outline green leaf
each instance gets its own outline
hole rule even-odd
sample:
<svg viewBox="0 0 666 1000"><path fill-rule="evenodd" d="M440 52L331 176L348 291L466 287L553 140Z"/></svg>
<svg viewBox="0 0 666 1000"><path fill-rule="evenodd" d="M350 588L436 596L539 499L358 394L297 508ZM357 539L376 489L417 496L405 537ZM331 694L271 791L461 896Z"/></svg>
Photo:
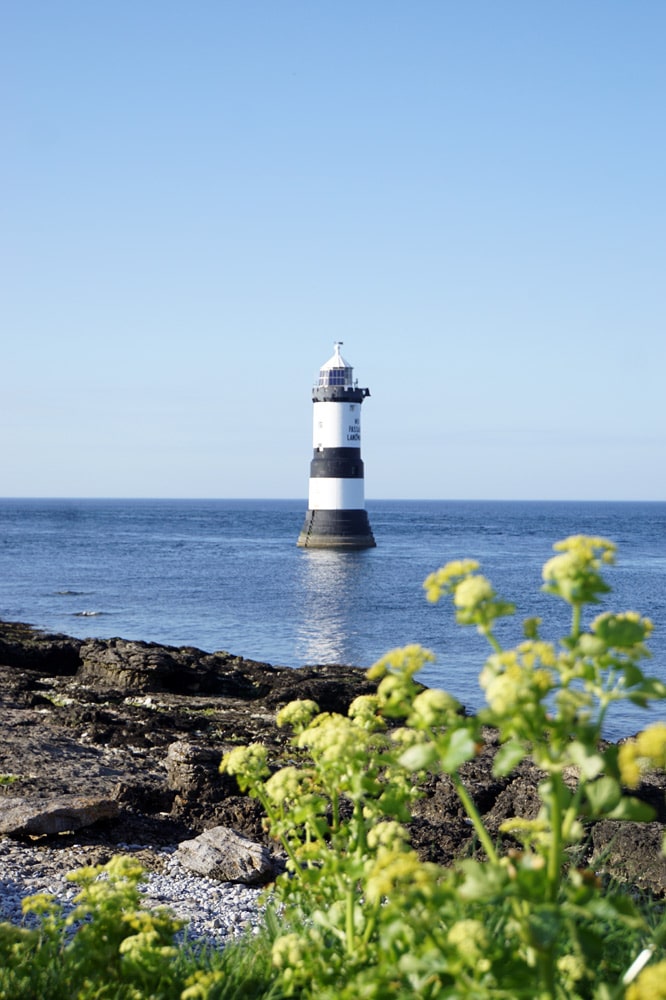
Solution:
<svg viewBox="0 0 666 1000"><path fill-rule="evenodd" d="M422 744L416 744L406 749L399 757L399 763L407 770L414 771L424 770L430 768L434 765L438 758L437 748L431 743L424 743Z"/></svg>
<svg viewBox="0 0 666 1000"><path fill-rule="evenodd" d="M586 787L586 795L591 808L591 812L595 815L604 814L617 807L621 799L621 789L619 783L615 779L605 775Z"/></svg>
<svg viewBox="0 0 666 1000"><path fill-rule="evenodd" d="M540 950L546 950L551 948L557 939L562 921L562 917L556 906L535 906L528 919L532 943Z"/></svg>
<svg viewBox="0 0 666 1000"><path fill-rule="evenodd" d="M658 679L653 677L649 677L644 679L637 691L631 693L639 693L648 698L655 699L666 699L666 685Z"/></svg>
<svg viewBox="0 0 666 1000"><path fill-rule="evenodd" d="M477 741L466 729L456 729L446 733L440 744L440 750L441 756L440 761L442 769L448 773L453 773L464 763L474 758L477 754Z"/></svg>
<svg viewBox="0 0 666 1000"><path fill-rule="evenodd" d="M523 620L523 634L526 639L538 639L539 635L539 627L542 623L542 619L538 617L530 617Z"/></svg>
<svg viewBox="0 0 666 1000"><path fill-rule="evenodd" d="M592 750L580 741L576 740L569 744L568 749L570 758L580 769L582 776L589 780L596 778L601 774L604 769L605 764L604 757L595 750Z"/></svg>
<svg viewBox="0 0 666 1000"><path fill-rule="evenodd" d="M645 679L643 671L633 662L627 662L622 666L626 687L632 687L642 683Z"/></svg>
<svg viewBox="0 0 666 1000"><path fill-rule="evenodd" d="M462 877L458 887L458 897L465 901L483 900L490 898L498 899L505 894L509 877L506 868L501 868L478 862L472 859L465 859L458 865L458 871Z"/></svg>
<svg viewBox="0 0 666 1000"><path fill-rule="evenodd" d="M627 820L638 822L650 822L655 819L656 813L653 807L638 799L625 796L612 811L608 813L608 818L612 819Z"/></svg>
<svg viewBox="0 0 666 1000"><path fill-rule="evenodd" d="M493 774L496 776L508 776L515 768L527 755L527 751L524 745L515 741L507 741L498 751L495 757L493 765Z"/></svg>
<svg viewBox="0 0 666 1000"><path fill-rule="evenodd" d="M643 641L646 635L646 625L644 621L635 619L627 616L609 613L598 618L594 626L596 632L608 646L623 649L630 649Z"/></svg>

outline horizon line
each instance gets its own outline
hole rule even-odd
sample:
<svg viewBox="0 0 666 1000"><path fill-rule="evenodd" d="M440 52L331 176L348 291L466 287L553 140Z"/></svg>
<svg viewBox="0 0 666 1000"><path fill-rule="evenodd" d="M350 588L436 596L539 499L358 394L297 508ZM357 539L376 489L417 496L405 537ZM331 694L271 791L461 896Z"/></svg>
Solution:
<svg viewBox="0 0 666 1000"><path fill-rule="evenodd" d="M66 501L143 502L258 502L301 503L307 508L307 498L295 497L243 496L161 496L101 495L71 495L67 494L21 495L0 495L0 501ZM528 498L518 497L367 497L365 503L558 503L666 503L666 498L591 498L569 497L562 498L536 497Z"/></svg>

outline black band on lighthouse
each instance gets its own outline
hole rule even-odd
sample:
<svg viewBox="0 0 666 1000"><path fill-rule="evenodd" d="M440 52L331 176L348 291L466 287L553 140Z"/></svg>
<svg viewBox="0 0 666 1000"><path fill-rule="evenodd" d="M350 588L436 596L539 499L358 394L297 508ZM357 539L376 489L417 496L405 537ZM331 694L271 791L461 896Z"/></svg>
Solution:
<svg viewBox="0 0 666 1000"><path fill-rule="evenodd" d="M352 386L347 387L343 386L325 386L327 387L315 386L312 391L312 396L313 402L349 402L362 403L363 399L370 395L369 389Z"/></svg>
<svg viewBox="0 0 666 1000"><path fill-rule="evenodd" d="M308 510L297 544L299 547L353 549L375 548L376 544L366 510L361 510Z"/></svg>
<svg viewBox="0 0 666 1000"><path fill-rule="evenodd" d="M360 449L350 448L336 448L334 449L325 449L321 452L315 451L310 467L310 478L360 479L364 478L364 466L360 456Z"/></svg>

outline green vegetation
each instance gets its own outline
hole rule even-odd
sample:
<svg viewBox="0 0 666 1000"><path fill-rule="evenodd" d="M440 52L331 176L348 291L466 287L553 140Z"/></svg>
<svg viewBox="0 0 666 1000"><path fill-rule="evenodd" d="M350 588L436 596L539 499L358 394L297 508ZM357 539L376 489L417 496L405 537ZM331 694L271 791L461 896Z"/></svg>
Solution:
<svg viewBox="0 0 666 1000"><path fill-rule="evenodd" d="M635 613L599 615L584 631L582 610L609 590L600 569L614 560L614 546L604 539L575 536L555 545L557 553L544 567L544 589L571 605L571 630L558 647L539 638L539 621L524 622L524 639L514 649L503 650L495 634L496 621L515 612L470 560L450 563L424 581L428 600L451 597L458 623L475 627L487 638L492 651L479 677L487 705L475 718L464 717L456 700L443 690L421 690L413 678L432 654L415 645L391 652L369 671L379 682L376 696L356 699L346 717L319 712L313 702L296 702L281 711L277 722L294 728L293 747L304 759L271 775L263 746L233 749L221 766L263 803L271 830L289 856L289 873L278 880L275 890L285 931L273 944L273 959L287 994L311 1000L398 997L540 998L578 997L605 1000L626 995L633 1000L646 996L635 960L661 957L666 924L646 915L626 892L604 891L594 873L576 868L575 855L586 821L607 818L646 820L652 815L647 806L623 792L623 785L636 785L642 767L665 764L666 725L651 726L634 746L598 748L604 719L611 702L626 698L639 705L666 697L666 687L640 670L652 624ZM496 727L502 744L495 760L495 774L507 775L528 755L545 775L539 789L541 808L536 820L510 820L503 828L517 846L502 855L486 830L459 770L479 752L483 725ZM420 781L429 771L449 774L485 857L465 860L451 870L420 862L408 843L403 827Z"/></svg>
<svg viewBox="0 0 666 1000"><path fill-rule="evenodd" d="M571 629L558 645L542 640L537 619L523 622L523 637L513 649L501 648L494 623L515 612L470 560L448 564L425 580L427 599L451 598L458 623L474 627L487 638L491 652L479 678L487 703L474 719L465 716L454 698L442 690L423 690L414 678L433 654L415 645L392 651L371 669L378 693L355 699L346 716L321 712L313 701L296 701L279 712L278 724L292 729L293 762L271 774L267 750L260 744L232 749L220 766L263 804L269 830L287 853L289 870L274 885L264 934L228 945L222 953L200 953L173 945L179 925L167 913L140 911L139 869L118 858L103 869L84 869L72 877L82 885L75 911L66 918L52 898L41 896L26 901L26 910L40 917L36 931L0 924L0 996L22 998L168 998L295 997L301 1000L377 1000L414 997L525 1000L653 1000L666 997L666 921L662 906L602 883L576 860L586 824L602 818L650 820L650 808L629 794L647 768L666 765L666 724L649 726L636 741L603 749L599 737L611 703L625 698L640 706L666 698L666 686L642 672L652 623L635 612L600 614L585 628L583 610L609 590L601 569L614 561L614 546L605 539L575 536L555 545L556 555L544 565L544 590L571 606ZM541 769L540 812L534 820L511 819L502 828L513 847L501 849L490 836L459 771L480 750L483 725L496 728L501 744L494 763L496 775L507 775L527 757ZM448 869L418 860L404 827L423 778L432 773L448 773L478 840L479 853Z"/></svg>
<svg viewBox="0 0 666 1000"><path fill-rule="evenodd" d="M271 970L268 931L259 939L244 938L223 951L196 949L195 945L177 945L174 938L183 925L165 909L142 910L139 885L144 872L131 858L118 856L105 865L80 869L68 877L81 886L74 909L67 915L60 904L46 893L24 899L24 916L37 918L35 929L0 923L0 996L5 1000L186 1000L244 1000L248 997L270 998L279 995L270 985L276 974Z"/></svg>

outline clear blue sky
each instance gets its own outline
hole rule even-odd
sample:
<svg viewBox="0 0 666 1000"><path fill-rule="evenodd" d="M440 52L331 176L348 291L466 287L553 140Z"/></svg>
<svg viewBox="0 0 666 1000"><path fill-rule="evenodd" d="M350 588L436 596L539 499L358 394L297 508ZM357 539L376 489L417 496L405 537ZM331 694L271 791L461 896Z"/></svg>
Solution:
<svg viewBox="0 0 666 1000"><path fill-rule="evenodd" d="M311 447L311 384L337 339L371 396L362 409L367 498L666 499L666 4L661 0L206 0L79 0L7 0L0 8L0 191L0 496L306 497Z"/></svg>

